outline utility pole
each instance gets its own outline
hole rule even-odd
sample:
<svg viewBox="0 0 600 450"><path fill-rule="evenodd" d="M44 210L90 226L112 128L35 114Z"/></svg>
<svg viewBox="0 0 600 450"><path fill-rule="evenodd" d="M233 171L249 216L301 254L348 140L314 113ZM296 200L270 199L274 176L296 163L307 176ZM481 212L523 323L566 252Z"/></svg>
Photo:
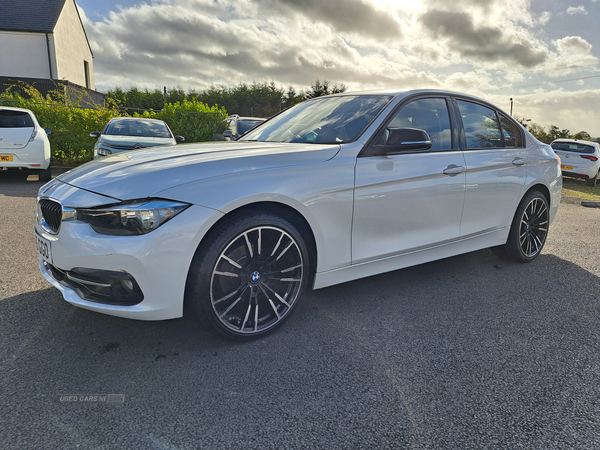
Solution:
<svg viewBox="0 0 600 450"><path fill-rule="evenodd" d="M513 98L510 98L511 107L510 110L510 114L512 118L513 112Z"/></svg>

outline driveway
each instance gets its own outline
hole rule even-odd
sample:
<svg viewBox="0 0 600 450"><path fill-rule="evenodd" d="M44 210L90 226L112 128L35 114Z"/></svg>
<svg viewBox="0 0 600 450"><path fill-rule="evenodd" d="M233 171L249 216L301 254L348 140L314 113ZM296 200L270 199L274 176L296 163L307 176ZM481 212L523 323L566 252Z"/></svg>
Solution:
<svg viewBox="0 0 600 450"><path fill-rule="evenodd" d="M318 448L511 449L600 449L600 209L562 204L542 255L532 265L501 261L485 250L307 293L291 319L277 333L248 344L229 343L206 333L192 317L160 322L141 322L102 315L72 307L40 276L33 238L35 194L41 183L0 173L0 449L70 448L103 449L289 448L296 449Z"/></svg>

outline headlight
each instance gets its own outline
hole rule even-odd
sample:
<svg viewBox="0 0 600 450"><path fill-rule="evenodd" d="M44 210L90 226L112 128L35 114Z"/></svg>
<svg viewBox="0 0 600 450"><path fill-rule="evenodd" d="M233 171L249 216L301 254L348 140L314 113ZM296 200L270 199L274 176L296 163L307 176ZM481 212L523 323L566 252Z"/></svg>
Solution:
<svg viewBox="0 0 600 450"><path fill-rule="evenodd" d="M107 149L102 148L98 148L97 150L97 154L103 156L107 156L112 154L112 151Z"/></svg>
<svg viewBox="0 0 600 450"><path fill-rule="evenodd" d="M99 140L98 143L99 146L109 147L113 147L113 145L103 140Z"/></svg>
<svg viewBox="0 0 600 450"><path fill-rule="evenodd" d="M189 204L158 199L153 199L140 202L118 205L110 207L85 209L77 209L76 219L90 224L97 233L113 235L139 235L151 232L190 206Z"/></svg>

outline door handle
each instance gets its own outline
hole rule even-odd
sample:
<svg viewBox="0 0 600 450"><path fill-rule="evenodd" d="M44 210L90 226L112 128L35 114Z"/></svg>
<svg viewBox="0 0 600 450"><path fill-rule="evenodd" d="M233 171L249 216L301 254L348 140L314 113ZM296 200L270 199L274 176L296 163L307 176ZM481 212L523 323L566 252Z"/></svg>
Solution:
<svg viewBox="0 0 600 450"><path fill-rule="evenodd" d="M518 157L514 159L513 158L512 164L516 166L521 166L527 163L526 159Z"/></svg>
<svg viewBox="0 0 600 450"><path fill-rule="evenodd" d="M444 174L452 176L453 175L457 175L463 172L465 167L452 164L445 169L443 171Z"/></svg>

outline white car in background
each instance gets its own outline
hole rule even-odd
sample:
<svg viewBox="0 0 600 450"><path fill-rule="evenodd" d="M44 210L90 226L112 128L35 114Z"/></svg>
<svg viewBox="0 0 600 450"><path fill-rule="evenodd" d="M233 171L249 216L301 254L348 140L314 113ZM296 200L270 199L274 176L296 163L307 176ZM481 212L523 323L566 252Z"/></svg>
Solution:
<svg viewBox="0 0 600 450"><path fill-rule="evenodd" d="M90 136L97 139L94 149L94 159L126 151L137 150L148 147L165 146L173 146L186 140L181 136L174 136L167 124L163 120L145 118L123 117L118 117L110 120L104 128L102 132L95 131L90 133Z"/></svg>
<svg viewBox="0 0 600 450"><path fill-rule="evenodd" d="M571 139L557 139L550 144L556 154L561 158L561 167L563 175L585 179L588 186L595 186L600 177L600 144L596 142Z"/></svg>
<svg viewBox="0 0 600 450"><path fill-rule="evenodd" d="M230 339L247 340L263 336L280 326L297 306L303 292L493 246L495 253L523 263L533 261L541 252L560 201L562 180L558 157L503 111L475 97L444 91L418 90L345 93L303 101L264 122L235 141L202 143L140 150L104 157L61 175L39 189L35 230L41 272L71 304L102 313L149 321L181 317L185 300L207 328Z"/></svg>
<svg viewBox="0 0 600 450"><path fill-rule="evenodd" d="M0 170L21 169L32 169L38 174L40 181L49 181L51 177L50 161L51 157L50 143L47 136L51 132L40 126L33 112L27 109L11 107L0 106Z"/></svg>

